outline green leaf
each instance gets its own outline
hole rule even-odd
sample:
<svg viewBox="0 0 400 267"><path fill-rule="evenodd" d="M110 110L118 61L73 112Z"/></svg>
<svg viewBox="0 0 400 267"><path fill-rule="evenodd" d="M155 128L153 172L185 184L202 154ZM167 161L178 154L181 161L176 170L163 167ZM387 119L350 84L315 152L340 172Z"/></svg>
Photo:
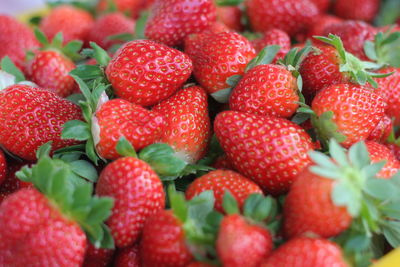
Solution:
<svg viewBox="0 0 400 267"><path fill-rule="evenodd" d="M213 93L211 93L211 95L217 102L222 103L228 103L229 99L232 89L233 88L228 88L224 89L217 91Z"/></svg>
<svg viewBox="0 0 400 267"><path fill-rule="evenodd" d="M358 235L351 237L345 244L344 249L347 251L362 252L362 251L367 249L370 244L370 237L369 237L366 235Z"/></svg>
<svg viewBox="0 0 400 267"><path fill-rule="evenodd" d="M63 44L63 36L62 32L58 32L54 37L51 42L50 46L57 49L61 49Z"/></svg>
<svg viewBox="0 0 400 267"><path fill-rule="evenodd" d="M78 160L76 161L70 162L71 170L78 175L88 180L93 182L97 182L98 176L97 170L95 169L93 165L88 162L84 160Z"/></svg>
<svg viewBox="0 0 400 267"><path fill-rule="evenodd" d="M249 218L253 218L253 213L256 209L256 208L262 200L263 199L263 195L259 194L250 194L252 195L248 196L244 203L243 208L243 214L244 216Z"/></svg>
<svg viewBox="0 0 400 267"><path fill-rule="evenodd" d="M315 116L311 116L311 121L316 131L318 136L322 143L326 146L331 138L335 138L339 143L341 143L345 141L347 137L338 131L338 128L336 124L332 119L334 114L332 111L327 111L322 114L319 117Z"/></svg>
<svg viewBox="0 0 400 267"><path fill-rule="evenodd" d="M2 70L14 76L15 78L15 83L18 83L22 81L25 81L26 79L24 75L19 68L16 67L12 61L8 56L6 56L2 58L1 63L1 70Z"/></svg>
<svg viewBox="0 0 400 267"><path fill-rule="evenodd" d="M36 158L38 159L44 156L49 156L51 149L52 141L50 141L40 146L36 152Z"/></svg>
<svg viewBox="0 0 400 267"><path fill-rule="evenodd" d="M358 142L350 147L349 152L349 158L350 162L358 168L360 169L370 164L370 159L368 151L366 146L364 142Z"/></svg>
<svg viewBox="0 0 400 267"><path fill-rule="evenodd" d="M386 222L384 227L383 229L383 233L385 237L388 242L392 247L396 248L400 246L400 222L396 221L390 221Z"/></svg>
<svg viewBox="0 0 400 267"><path fill-rule="evenodd" d="M398 194L398 190L396 190L390 180L385 179L381 179L371 178L372 179L367 179L366 184L364 188L364 191L371 196L377 199L384 201L384 200L393 198L394 196Z"/></svg>
<svg viewBox="0 0 400 267"><path fill-rule="evenodd" d="M108 218L111 214L111 210L114 204L114 200L111 198L101 197L103 198L92 198L91 209L87 217L86 223L91 224L97 224L102 222Z"/></svg>
<svg viewBox="0 0 400 267"><path fill-rule="evenodd" d="M243 76L241 75L234 75L227 78L226 83L227 84L232 88L236 87L236 86Z"/></svg>
<svg viewBox="0 0 400 267"><path fill-rule="evenodd" d="M78 77L83 80L89 80L96 79L96 78L104 76L104 72L103 71L99 66L95 65L78 65L75 69L70 72L70 76Z"/></svg>
<svg viewBox="0 0 400 267"><path fill-rule="evenodd" d="M82 41L73 40L75 41L68 42L61 50L63 54L72 60L75 61L82 59L82 56L77 53L82 49L83 43Z"/></svg>
<svg viewBox="0 0 400 267"><path fill-rule="evenodd" d="M144 32L145 32L145 28L147 21L149 17L149 12L144 10L142 11L141 12L139 17L136 21L135 28L135 33L134 35L135 39L146 39Z"/></svg>
<svg viewBox="0 0 400 267"><path fill-rule="evenodd" d="M237 6L245 1L243 0L216 0L216 4L219 6Z"/></svg>
<svg viewBox="0 0 400 267"><path fill-rule="evenodd" d="M251 60L247 65L245 71L246 72L257 66L262 65L270 64L276 56L280 49L280 45L268 45L261 50L256 57Z"/></svg>
<svg viewBox="0 0 400 267"><path fill-rule="evenodd" d="M252 218L257 221L261 222L265 220L271 215L271 211L273 211L277 209L273 207L277 205L277 204L275 200L271 197L270 196L268 197L263 197L254 210Z"/></svg>
<svg viewBox="0 0 400 267"><path fill-rule="evenodd" d="M73 70L70 74L71 77L76 81L79 86L80 90L87 100L90 101L91 97L91 91L87 85L80 77L73 74Z"/></svg>
<svg viewBox="0 0 400 267"><path fill-rule="evenodd" d="M385 161L381 161L381 162L374 163L363 167L362 171L366 178L375 178L376 174L384 167L385 163Z"/></svg>
<svg viewBox="0 0 400 267"><path fill-rule="evenodd" d="M361 197L360 193L354 192L351 187L349 187L346 183L342 182L340 182L335 184L331 195L332 200L336 206L345 206L350 214L353 216L351 217L356 217L360 214L361 206Z"/></svg>
<svg viewBox="0 0 400 267"><path fill-rule="evenodd" d="M36 28L35 27L34 32L36 38L39 42L40 43L44 46L48 46L49 45L49 41L45 34L38 28Z"/></svg>
<svg viewBox="0 0 400 267"><path fill-rule="evenodd" d="M204 218L206 218L207 217L209 213L213 211L215 201L213 191L211 190L207 190L196 196L189 201L188 202L188 214L190 219L194 220L194 221L197 225L201 227L203 226L205 222Z"/></svg>
<svg viewBox="0 0 400 267"><path fill-rule="evenodd" d="M234 197L230 192L229 190L226 190L223 197L223 202L222 204L223 208L227 215L228 214L240 214L240 213L237 201Z"/></svg>
<svg viewBox="0 0 400 267"><path fill-rule="evenodd" d="M171 208L173 211L175 215L182 223L186 222L188 217L189 211L188 206L185 200L184 194L180 192L176 192L174 186L169 186L168 189L168 195L170 203Z"/></svg>
<svg viewBox="0 0 400 267"><path fill-rule="evenodd" d="M122 33L113 35L107 37L108 40L114 40L126 42L133 40L134 40L134 34L130 33Z"/></svg>
<svg viewBox="0 0 400 267"><path fill-rule="evenodd" d="M116 151L122 156L126 156L138 158L135 150L131 143L123 136L122 136L117 143L116 147Z"/></svg>
<svg viewBox="0 0 400 267"><path fill-rule="evenodd" d="M94 42L90 42L90 46L93 48L94 52L94 57L99 65L102 66L107 66L111 59L107 52L95 43Z"/></svg>
<svg viewBox="0 0 400 267"><path fill-rule="evenodd" d="M67 122L63 125L63 126L62 134L61 135L62 139L73 139L81 141L83 141L87 140L91 138L91 132L88 124L82 121L78 120L71 120Z"/></svg>
<svg viewBox="0 0 400 267"><path fill-rule="evenodd" d="M85 146L85 150L88 157L96 166L98 165L99 157L96 152L94 143L93 138L89 138L91 139L88 139Z"/></svg>
<svg viewBox="0 0 400 267"><path fill-rule="evenodd" d="M81 101L85 101L86 100L84 96L82 95L84 94L77 93L75 94L70 95L66 98L70 101L77 105L79 105Z"/></svg>
<svg viewBox="0 0 400 267"><path fill-rule="evenodd" d="M334 170L338 168L338 167L332 160L332 159L323 153L315 151L309 151L308 153L312 160L318 165L324 168L326 168Z"/></svg>
<svg viewBox="0 0 400 267"><path fill-rule="evenodd" d="M337 141L333 138L332 138L329 143L329 151L332 157L339 165L344 166L348 166L349 164L347 158L347 156L343 147L340 146Z"/></svg>
<svg viewBox="0 0 400 267"><path fill-rule="evenodd" d="M309 167L311 172L324 178L328 178L330 179L337 180L341 179L343 175L342 174L340 171L340 169L331 169L323 167L317 166L311 166Z"/></svg>

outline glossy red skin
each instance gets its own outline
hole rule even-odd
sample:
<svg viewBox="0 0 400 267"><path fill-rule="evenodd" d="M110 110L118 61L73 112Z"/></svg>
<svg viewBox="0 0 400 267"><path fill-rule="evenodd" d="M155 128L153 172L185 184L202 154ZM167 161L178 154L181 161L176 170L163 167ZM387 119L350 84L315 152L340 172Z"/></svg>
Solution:
<svg viewBox="0 0 400 267"><path fill-rule="evenodd" d="M229 29L239 32L243 31L244 26L243 25L241 20L242 18L242 12L238 6L217 6L216 10L217 14L217 20L221 22L226 25Z"/></svg>
<svg viewBox="0 0 400 267"><path fill-rule="evenodd" d="M361 21L343 21L345 22L332 24L326 27L325 30L324 35L327 36L331 33L340 37L346 50L362 60L369 60L366 55L364 51L364 45L366 41L373 41L375 36L378 30L371 25Z"/></svg>
<svg viewBox="0 0 400 267"><path fill-rule="evenodd" d="M0 152L0 188L2 187L2 183L6 180L7 174L7 163L6 158L1 149Z"/></svg>
<svg viewBox="0 0 400 267"><path fill-rule="evenodd" d="M259 194L263 193L260 187L252 181L236 172L229 170L214 170L196 179L191 183L187 189L185 194L187 199L191 199L196 196L207 190L213 190L215 201L214 208L223 213L222 201L223 203L223 197L226 191L230 192L238 202L238 206L241 208L249 195L258 193Z"/></svg>
<svg viewBox="0 0 400 267"><path fill-rule="evenodd" d="M337 16L347 19L357 20L372 21L378 13L380 4L380 0L337 0L334 5L334 11Z"/></svg>
<svg viewBox="0 0 400 267"><path fill-rule="evenodd" d="M61 139L61 133L63 124L70 120L77 120L81 119L81 111L79 107L71 102L58 96L54 93L47 90L32 87L25 85L14 85L0 91L0 143L6 149L12 153L26 160L31 161L36 159L35 151L42 145L52 140L52 151L78 143L73 140L65 140Z"/></svg>
<svg viewBox="0 0 400 267"><path fill-rule="evenodd" d="M24 71L26 51L33 50L40 46L33 33L31 29L27 26L21 23L14 18L10 16L4 15L0 15L0 59L8 55L14 63L20 68Z"/></svg>
<svg viewBox="0 0 400 267"><path fill-rule="evenodd" d="M70 220L65 217L50 203L46 197L33 188L25 188L11 195L2 202L0 206L0 237L2 241L0 244L0 266L32 266L36 267L45 266L79 266L83 263L85 251L87 243L86 236L77 223Z"/></svg>
<svg viewBox="0 0 400 267"><path fill-rule="evenodd" d="M332 15L324 14L320 16L319 16L315 23L309 29L307 33L307 38L311 38L314 36L323 36L325 33L326 26L327 27L334 24L341 23L343 20L340 18ZM322 43L322 42L315 40L317 39L312 39L313 43L323 44Z"/></svg>
<svg viewBox="0 0 400 267"><path fill-rule="evenodd" d="M139 150L147 146L156 142L162 135L165 128L165 119L161 114L150 111L138 105L133 104L123 99L112 99L100 106L99 110L95 114L96 119L92 122L99 126L99 141L96 145L96 149L99 155L107 159L115 159L120 157L115 148L119 139L123 136L131 143L135 150ZM94 126L92 129L98 127Z"/></svg>
<svg viewBox="0 0 400 267"><path fill-rule="evenodd" d="M136 18L139 16L140 12L146 5L147 0L113 0L112 2L114 3L117 9L120 13L125 13L129 14L132 18ZM103 12L107 11L108 5L108 0L100 0L97 6L98 11Z"/></svg>
<svg viewBox="0 0 400 267"><path fill-rule="evenodd" d="M367 140L374 141L380 143L385 143L388 138L393 130L393 124L392 119L391 119L386 115L380 121L375 128L370 134L367 139Z"/></svg>
<svg viewBox="0 0 400 267"><path fill-rule="evenodd" d="M16 177L15 174L18 171L24 166L29 165L29 163L22 161L22 162L10 160L7 163L7 168L5 172L5 178L3 181L0 185L0 202L1 204L1 199L4 199L11 194L22 188L29 187L31 187L32 184L28 182L24 182Z"/></svg>
<svg viewBox="0 0 400 267"><path fill-rule="evenodd" d="M367 147L370 157L372 163L376 163L382 161L386 161L385 165L377 175L378 177L385 178L390 178L400 170L400 161L396 159L396 158L392 151L388 148L385 145L370 141L365 142L365 143Z"/></svg>
<svg viewBox="0 0 400 267"><path fill-rule="evenodd" d="M101 47L106 50L110 48L116 44L122 44L122 41L114 40L109 40L108 37L119 34L126 33L134 33L135 21L125 16L121 13L116 12L103 15L96 20L93 26L90 30L88 34L87 41L97 43Z"/></svg>
<svg viewBox="0 0 400 267"><path fill-rule="evenodd" d="M121 249L117 252L114 262L114 266L117 267L141 267L140 263L139 246L136 244L133 246Z"/></svg>
<svg viewBox="0 0 400 267"><path fill-rule="evenodd" d="M247 0L245 4L247 8L247 14L254 31L261 32L265 32L274 28L276 28L284 31L291 36L292 36L305 31L315 22L315 18L319 15L319 11L315 4L308 0Z"/></svg>
<svg viewBox="0 0 400 267"><path fill-rule="evenodd" d="M40 51L35 54L35 56L28 66L28 76L31 81L43 88L54 92L58 95L62 97L66 97L73 93L76 85L74 79L68 73L77 67L76 66L73 61L56 51L48 51Z"/></svg>
<svg viewBox="0 0 400 267"><path fill-rule="evenodd" d="M329 9L331 2L330 0L312 0L310 1L316 5L316 6L320 11L320 13L325 13Z"/></svg>
<svg viewBox="0 0 400 267"><path fill-rule="evenodd" d="M198 86L193 86L178 91L176 94L154 106L152 110L164 116L166 125L161 138L159 141L168 144L184 158L188 163L194 163L205 156L208 148L209 140L211 135L210 120L208 113L208 108L207 95L204 89Z"/></svg>
<svg viewBox="0 0 400 267"><path fill-rule="evenodd" d="M386 104L380 96L371 89L351 84L341 84L330 86L319 92L313 100L312 105L312 109L316 114L318 116L327 111L333 111L334 114L332 120L338 127L338 131L347 137L345 141L340 143L346 147L349 147L353 144L359 141L366 140L381 120L385 118L385 112Z"/></svg>
<svg viewBox="0 0 400 267"><path fill-rule="evenodd" d="M226 83L226 79L233 75L242 75L247 64L251 59L255 57L255 52L250 42L244 37L234 32L222 32L217 34L207 33L192 36L185 42L185 51L193 61L194 69L193 73L196 79L210 94L229 87Z"/></svg>
<svg viewBox="0 0 400 267"><path fill-rule="evenodd" d="M258 53L265 47L269 45L279 45L280 49L275 58L273 62L275 62L279 59L283 59L284 57L289 51L291 47L291 42L290 38L287 33L281 30L277 29L272 29L264 33L263 37L259 38L252 41L251 42L256 51L256 53Z"/></svg>
<svg viewBox="0 0 400 267"><path fill-rule="evenodd" d="M150 267L154 266L161 267L184 267L192 261L192 256L186 244L184 231L182 228L182 224L175 216L171 210L162 210L148 218L143 229L142 238L140 244L140 254L143 267Z"/></svg>
<svg viewBox="0 0 400 267"><path fill-rule="evenodd" d="M169 46L175 46L182 45L187 35L198 33L206 29L211 24L216 21L216 8L214 2L211 0L199 0L195 1L187 0L171 0L167 1L161 0L156 0L152 6L151 15L146 23L145 34L147 38L163 43Z"/></svg>
<svg viewBox="0 0 400 267"><path fill-rule="evenodd" d="M145 106L149 106L167 98L183 85L190 76L192 71L192 63L188 56L179 51L161 44L148 40L135 40L127 43L117 50L106 69L106 76L112 85L116 95L132 103Z"/></svg>
<svg viewBox="0 0 400 267"><path fill-rule="evenodd" d="M226 216L222 219L216 243L216 247L218 255L222 262L223 266L238 267L246 266L251 267L258 267L261 262L272 250L273 245L272 238L268 230L258 225L252 225L246 222L245 218L238 214L234 214Z"/></svg>
<svg viewBox="0 0 400 267"><path fill-rule="evenodd" d="M82 9L76 8L70 5L63 5L52 9L50 13L46 16L42 20L39 27L43 32L51 41L57 33L62 32L64 41L64 44L74 40L78 40L85 41L90 30L94 23L94 20L91 14L86 11Z"/></svg>
<svg viewBox="0 0 400 267"><path fill-rule="evenodd" d="M324 178L313 174L308 168L299 174L296 180L293 184L285 200L283 211L283 227L284 233L287 238L292 238L310 232L315 234L321 237L328 238L335 236L346 230L352 222L352 218L345 207L336 206L331 199L331 193L333 189L333 180Z"/></svg>
<svg viewBox="0 0 400 267"><path fill-rule="evenodd" d="M86 250L84 261L82 267L107 267L111 261L114 253L114 249L108 249L96 248L90 243L88 243L88 246Z"/></svg>
<svg viewBox="0 0 400 267"><path fill-rule="evenodd" d="M290 240L277 249L267 258L263 262L259 267L276 267L280 266L291 267L312 267L316 266L321 267L348 267L348 264L344 261L344 256L340 247L334 243L326 239L303 237L299 237Z"/></svg>
<svg viewBox="0 0 400 267"><path fill-rule="evenodd" d="M106 222L110 229L116 245L119 248L131 246L137 241L142 231L146 219L165 207L165 196L162 183L158 176L147 163L136 158L130 157L124 157L116 160L106 166L101 173L96 188L96 194L100 196L108 196L114 198L114 205L112 210L112 214Z"/></svg>
<svg viewBox="0 0 400 267"><path fill-rule="evenodd" d="M238 111L260 115L267 115L286 118L291 117L296 111L298 107L299 96L298 95L297 79L293 76L291 72L284 67L277 65L269 64L267 65L260 65L253 68L244 74L243 78L239 82L232 92L229 101L230 109Z"/></svg>
<svg viewBox="0 0 400 267"><path fill-rule="evenodd" d="M386 114L391 118L395 118L394 124L400 127L400 69L392 67L388 67L378 72L387 73L394 72L393 74L385 78L377 79L379 86L375 91L382 97L384 98L387 104Z"/></svg>
<svg viewBox="0 0 400 267"><path fill-rule="evenodd" d="M300 171L311 162L307 152L313 149L312 140L304 130L297 125L287 120L280 118L265 116L261 116L234 111L225 111L218 114L214 123L215 133L223 149L235 168L240 173L256 182L263 190L274 195L279 195L287 192Z"/></svg>
<svg viewBox="0 0 400 267"><path fill-rule="evenodd" d="M386 144L386 145L392 152L396 158L396 159L400 161L400 146L399 146L395 144Z"/></svg>

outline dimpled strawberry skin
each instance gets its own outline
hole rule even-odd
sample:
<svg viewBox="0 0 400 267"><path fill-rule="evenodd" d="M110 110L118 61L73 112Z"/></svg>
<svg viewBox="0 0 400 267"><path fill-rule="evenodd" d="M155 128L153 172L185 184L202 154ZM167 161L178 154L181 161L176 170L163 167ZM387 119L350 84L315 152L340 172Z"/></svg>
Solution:
<svg viewBox="0 0 400 267"><path fill-rule="evenodd" d="M386 161L385 165L384 166L377 175L379 177L386 178L390 178L400 170L400 163L395 157L395 156L390 149L383 145L375 142L369 141L365 142L367 148L370 155L371 162L376 163L382 161Z"/></svg>
<svg viewBox="0 0 400 267"><path fill-rule="evenodd" d="M125 248L119 250L116 255L114 261L114 266L117 267L140 267L139 247L138 244L133 245L133 246Z"/></svg>
<svg viewBox="0 0 400 267"><path fill-rule="evenodd" d="M387 67L379 71L381 73L387 73L394 72L393 74L387 77L383 78L377 79L379 86L376 90L377 93L384 98L387 104L386 114L391 118L395 118L394 125L400 126L400 68Z"/></svg>
<svg viewBox="0 0 400 267"><path fill-rule="evenodd" d="M6 159L4 154L1 149L0 152L0 186L1 188L1 184L6 180L7 174L7 164Z"/></svg>
<svg viewBox="0 0 400 267"><path fill-rule="evenodd" d="M223 149L234 166L240 173L254 181L265 190L270 193L277 195L287 192L299 172L311 162L307 153L308 151L313 149L312 140L304 130L295 124L287 120L279 118L266 116L261 116L233 111L225 111L218 114L215 120L214 125L216 135Z"/></svg>
<svg viewBox="0 0 400 267"><path fill-rule="evenodd" d="M116 53L110 62L106 69L106 75L113 87L116 95L130 102L141 105L147 106L155 104L171 95L184 84L191 74L192 70L192 63L188 56L179 51L149 40L139 40L129 42L122 46Z"/></svg>
<svg viewBox="0 0 400 267"><path fill-rule="evenodd" d="M262 49L268 45L279 45L280 49L275 58L275 63L277 59L283 59L287 52L290 50L291 46L291 42L290 38L287 33L281 30L277 29L272 29L266 32L265 32L263 37L252 41L251 42L257 53L259 53Z"/></svg>

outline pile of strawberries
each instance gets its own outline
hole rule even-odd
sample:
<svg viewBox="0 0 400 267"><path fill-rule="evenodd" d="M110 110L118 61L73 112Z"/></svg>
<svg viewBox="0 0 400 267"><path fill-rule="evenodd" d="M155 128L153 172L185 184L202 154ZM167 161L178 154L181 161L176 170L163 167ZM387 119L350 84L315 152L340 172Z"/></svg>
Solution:
<svg viewBox="0 0 400 267"><path fill-rule="evenodd" d="M393 0L101 0L92 1L52 1L48 15L32 18L28 26L9 16L0 16L0 267L46 266L189 267L333 267L368 266L400 245L400 27L395 24L399 17L400 3Z"/></svg>

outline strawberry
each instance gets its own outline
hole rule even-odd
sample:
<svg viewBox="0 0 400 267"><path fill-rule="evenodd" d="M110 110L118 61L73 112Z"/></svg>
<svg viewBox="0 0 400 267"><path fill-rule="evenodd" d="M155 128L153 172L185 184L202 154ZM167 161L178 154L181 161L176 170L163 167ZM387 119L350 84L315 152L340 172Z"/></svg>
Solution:
<svg viewBox="0 0 400 267"><path fill-rule="evenodd" d="M311 267L315 266L324 267L329 267L333 266L338 267L346 267L350 266L345 262L344 256L340 247L331 241L321 238L300 237L290 240L281 246L276 250L267 258L263 261L260 267L276 267L280 266L291 267Z"/></svg>
<svg viewBox="0 0 400 267"><path fill-rule="evenodd" d="M314 24L308 29L306 37L311 39L314 36L322 36L326 33L326 29L328 26L340 23L344 20L340 18L332 15L324 14L320 16L319 16ZM314 39L313 38L313 42L319 40Z"/></svg>
<svg viewBox="0 0 400 267"><path fill-rule="evenodd" d="M113 256L114 250L110 249L101 248L97 248L90 243L89 243L87 248L86 251L84 261L82 266L85 267L107 267L111 261Z"/></svg>
<svg viewBox="0 0 400 267"><path fill-rule="evenodd" d="M166 123L166 127L162 134L160 141L171 145L182 158L189 163L194 163L205 156L210 137L210 120L208 114L207 94L201 87L193 86L181 90L169 98L154 106L152 110L161 114L165 117Z"/></svg>
<svg viewBox="0 0 400 267"><path fill-rule="evenodd" d="M391 151L394 155L397 160L400 161L400 145L394 144L386 144L386 145Z"/></svg>
<svg viewBox="0 0 400 267"><path fill-rule="evenodd" d="M186 36L193 33L198 33L204 30L211 24L216 21L216 8L212 0L200 0L193 2L189 0L172 0L168 1L156 0L152 6L151 14L147 22L145 30L145 34L148 38L165 44L169 46L175 46L182 45Z"/></svg>
<svg viewBox="0 0 400 267"><path fill-rule="evenodd" d="M7 162L7 168L5 172L4 171L5 177L5 178L1 184L0 185L0 201L9 195L13 193L22 188L29 187L33 186L32 185L31 183L25 182L21 180L16 177L16 172L18 172L22 167L26 165L28 166L28 162L22 162L14 160L11 160Z"/></svg>
<svg viewBox="0 0 400 267"><path fill-rule="evenodd" d="M277 29L273 29L266 31L261 38L253 40L251 42L257 53L258 53L265 47L269 45L279 45L280 47L279 51L276 56L276 57L274 61L275 63L277 59L283 59L285 56L289 51L291 47L291 43L290 38L287 33L281 30Z"/></svg>
<svg viewBox="0 0 400 267"><path fill-rule="evenodd" d="M367 140L374 141L379 143L383 143L387 140L390 135L392 130L393 130L393 124L392 119L391 119L386 115L385 115L376 126L375 128L370 134L367 139Z"/></svg>
<svg viewBox="0 0 400 267"><path fill-rule="evenodd" d="M223 154L216 159L212 165L213 168L218 169L223 169L234 170L234 168L232 164L227 157L226 154Z"/></svg>
<svg viewBox="0 0 400 267"><path fill-rule="evenodd" d="M17 174L19 178L32 182L36 188L24 188L12 194L0 204L0 236L2 241L0 245L0 266L82 266L86 247L89 239L97 246L112 247L113 243L103 222L109 215L113 203L112 199L92 197L92 185L82 180L78 181L66 164L59 160L53 160L44 155L32 169L26 168Z"/></svg>
<svg viewBox="0 0 400 267"><path fill-rule="evenodd" d="M114 266L117 267L140 267L139 248L140 247L136 244L132 246L118 250L114 261Z"/></svg>
<svg viewBox="0 0 400 267"><path fill-rule="evenodd" d="M255 55L254 49L250 43L245 37L233 32L222 32L217 34L211 33L204 33L191 36L186 40L185 47L185 52L189 55L193 62L194 68L194 75L197 80L207 91L215 97L222 92L217 91L220 91L229 87L225 80L233 75L242 75L247 64Z"/></svg>
<svg viewBox="0 0 400 267"><path fill-rule="evenodd" d="M2 183L6 181L7 173L7 162L4 154L1 149L0 152L0 189L2 186L3 188Z"/></svg>
<svg viewBox="0 0 400 267"><path fill-rule="evenodd" d="M359 141L367 139L381 121L385 119L385 112L386 104L380 96L372 90L368 88L351 84L336 84L328 87L318 92L312 102L312 109L318 117L312 117L313 126L315 127L321 141L326 142L333 137L346 147L347 147Z"/></svg>
<svg viewBox="0 0 400 267"><path fill-rule="evenodd" d="M77 120L81 119L81 112L78 106L67 100L61 98L54 93L44 89L36 88L26 85L12 85L0 91L0 144L6 149L12 153L26 160L32 161L36 159L35 152L40 146L52 140L53 151L76 143L75 140L61 140L61 126L66 122L73 119Z"/></svg>
<svg viewBox="0 0 400 267"><path fill-rule="evenodd" d="M4 15L0 15L0 59L8 55L12 60L20 69L24 70L25 64L25 55L28 50L33 50L39 46L39 44L30 28L11 17Z"/></svg>
<svg viewBox="0 0 400 267"><path fill-rule="evenodd" d="M187 267L214 267L214 265L206 264L208 263L198 262L193 262L186 266Z"/></svg>
<svg viewBox="0 0 400 267"><path fill-rule="evenodd" d="M74 7L70 5L61 5L51 10L49 14L43 18L40 24L40 28L49 39L53 39L57 33L61 32L64 38L64 44L74 40L78 40L85 41L90 30L93 25L94 20L90 13L81 9Z"/></svg>
<svg viewBox="0 0 400 267"><path fill-rule="evenodd" d="M242 23L242 12L240 8L236 6L217 6L216 10L217 14L217 20L224 24L225 25L230 29L235 31L240 32L242 31L244 27Z"/></svg>
<svg viewBox="0 0 400 267"><path fill-rule="evenodd" d="M145 7L145 2L147 2L147 0L100 0L97 6L97 10L101 12L107 11L107 9L110 9L110 2L112 4L111 5L115 5L116 9L121 13L129 14L132 18L136 18L139 14L143 7Z"/></svg>
<svg viewBox="0 0 400 267"><path fill-rule="evenodd" d="M179 51L149 40L137 40L128 42L117 51L107 66L106 71L106 75L112 86L116 95L135 104L149 106L167 98L183 85L190 75L192 70L192 64L188 56Z"/></svg>
<svg viewBox="0 0 400 267"><path fill-rule="evenodd" d="M331 2L330 0L313 0L310 2L314 3L321 13L324 13L329 9Z"/></svg>
<svg viewBox="0 0 400 267"><path fill-rule="evenodd" d="M96 188L96 194L100 196L108 196L115 199L115 204L111 215L107 221L107 225L109 226L117 247L127 247L133 245L138 239L142 231L146 219L165 207L165 197L162 183L158 176L147 163L134 157L123 157L114 161L106 166L101 173Z"/></svg>
<svg viewBox="0 0 400 267"><path fill-rule="evenodd" d="M334 11L337 16L347 19L358 20L370 21L374 19L378 12L381 0L337 0L334 5Z"/></svg>
<svg viewBox="0 0 400 267"><path fill-rule="evenodd" d="M365 143L365 144L368 150L371 160L372 163L376 163L382 161L386 161L385 165L383 167L379 173L377 173L378 178L379 177L386 178L390 178L400 170L400 161L396 159L395 155L393 153L390 149L383 145L375 142L369 141Z"/></svg>
<svg viewBox="0 0 400 267"><path fill-rule="evenodd" d="M254 193L262 194L261 188L256 184L250 180L236 172L229 170L216 170L208 173L194 180L189 186L186 191L186 198L191 199L195 196L200 194L205 191L209 190L213 190L215 201L215 209L221 212L223 211L222 206L223 197L226 190L230 191L238 202L239 207L242 208L245 200L250 195Z"/></svg>
<svg viewBox="0 0 400 267"><path fill-rule="evenodd" d="M272 194L277 195L287 192L299 172L311 162L306 151L313 150L313 145L311 139L303 129L291 122L281 118L265 116L261 116L234 111L225 111L218 114L214 123L215 133L223 149L234 166L240 173L256 182L262 189Z"/></svg>
<svg viewBox="0 0 400 267"><path fill-rule="evenodd" d="M247 0L246 2L247 14L251 25L254 31L261 32L265 32L274 28L285 31L288 35L293 36L299 33L306 31L314 22L319 13L319 10L313 2L308 0Z"/></svg>
<svg viewBox="0 0 400 267"><path fill-rule="evenodd" d="M127 17L120 13L114 12L116 13L112 13L106 14L98 18L95 22L93 26L90 30L87 37L87 41L95 42L101 47L105 49L109 49L116 44L120 44L123 42L116 40L109 40L108 37L119 34L126 33L133 33L135 24L134 20Z"/></svg>
<svg viewBox="0 0 400 267"><path fill-rule="evenodd" d="M138 105L133 104L123 99L113 99L102 104L95 113L92 119L92 132L94 136L94 144L99 155L104 158L109 159L117 159L119 156L116 150L116 145L121 136L125 136L132 144L137 151L157 141L162 136L165 126L165 121L164 117L156 112L150 111Z"/></svg>

